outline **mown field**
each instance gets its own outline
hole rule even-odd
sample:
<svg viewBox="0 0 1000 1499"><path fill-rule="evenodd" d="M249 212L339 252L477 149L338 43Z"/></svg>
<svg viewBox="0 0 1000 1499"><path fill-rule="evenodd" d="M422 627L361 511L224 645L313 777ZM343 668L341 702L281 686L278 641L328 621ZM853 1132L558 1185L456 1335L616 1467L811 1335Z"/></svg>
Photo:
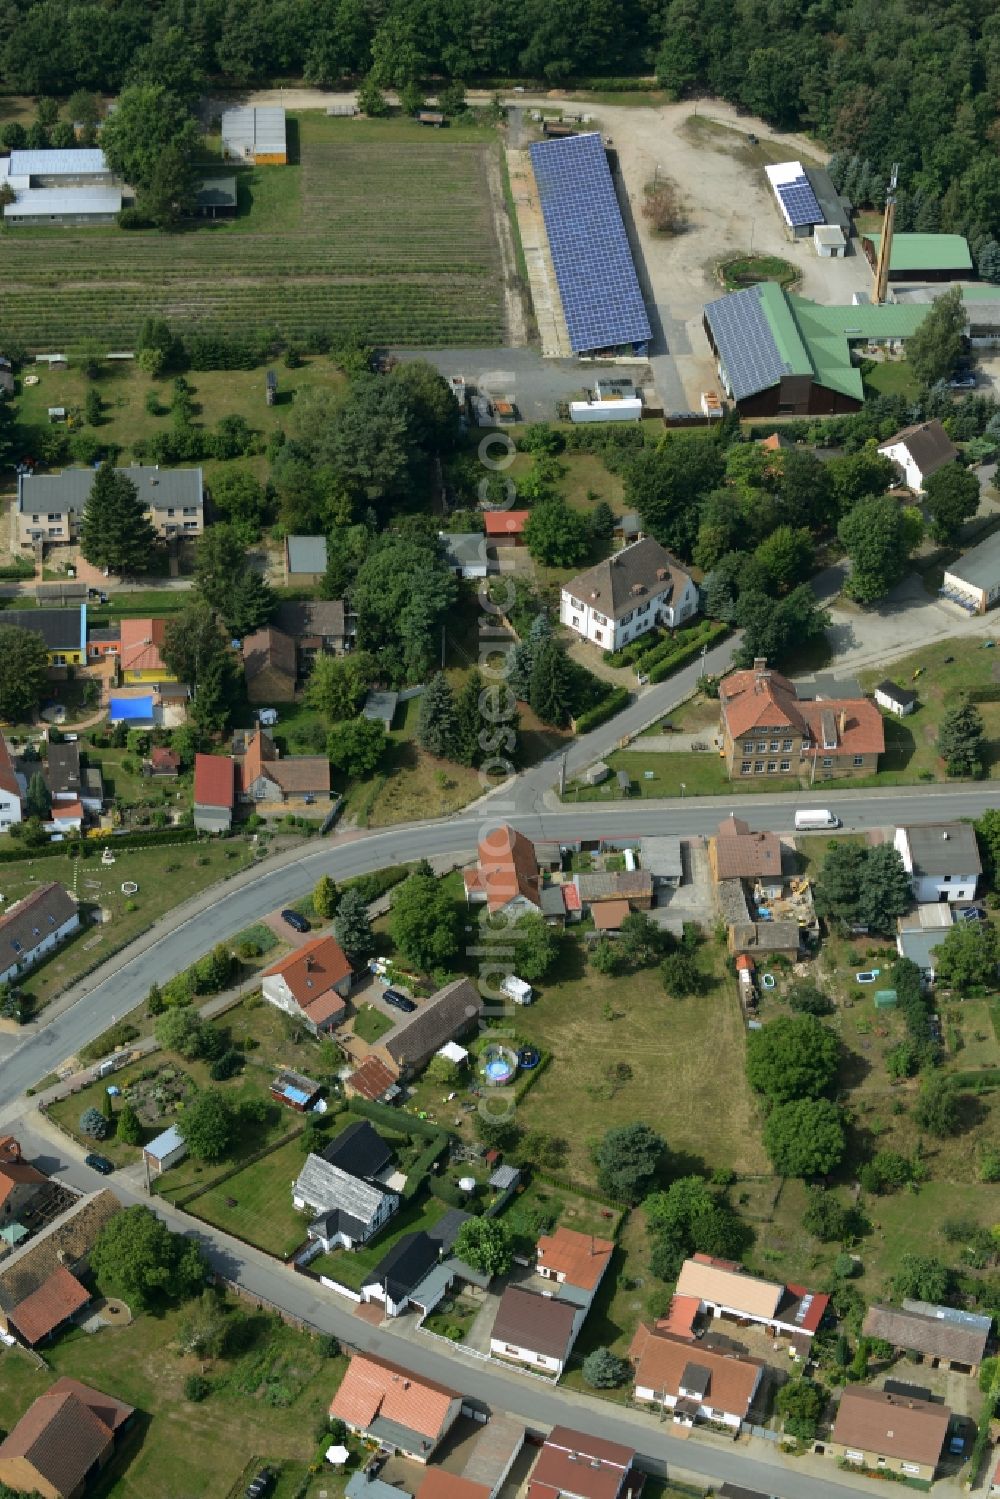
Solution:
<svg viewBox="0 0 1000 1499"><path fill-rule="evenodd" d="M286 166L240 171L238 216L177 233L122 231L115 227L74 230L8 230L2 234L5 278L1 333L33 350L47 350L96 336L111 347L130 347L145 316L162 315L175 329L220 330L234 336L262 326L293 339L319 328L337 335L356 330L373 343L428 344L493 344L503 341L503 290L486 165L495 137L479 126L432 133L411 122L364 122L308 113L298 119L299 159Z"/></svg>

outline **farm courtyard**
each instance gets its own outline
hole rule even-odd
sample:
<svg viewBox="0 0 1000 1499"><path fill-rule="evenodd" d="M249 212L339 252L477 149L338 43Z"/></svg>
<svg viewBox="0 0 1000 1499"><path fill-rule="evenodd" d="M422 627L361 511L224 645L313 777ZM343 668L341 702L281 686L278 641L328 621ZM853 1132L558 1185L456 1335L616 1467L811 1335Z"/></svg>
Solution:
<svg viewBox="0 0 1000 1499"><path fill-rule="evenodd" d="M289 118L290 165L238 169L238 216L180 232L126 231L115 226L72 229L24 229L2 232L5 278L3 323L6 335L36 351L72 345L100 330L109 347L130 347L145 317L164 317L174 329L242 335L262 327L296 340L319 328L336 338L357 332L370 343L489 345L504 342L504 283L498 234L509 234L501 184L498 136L478 123L430 133L414 122L338 119L312 112Z"/></svg>

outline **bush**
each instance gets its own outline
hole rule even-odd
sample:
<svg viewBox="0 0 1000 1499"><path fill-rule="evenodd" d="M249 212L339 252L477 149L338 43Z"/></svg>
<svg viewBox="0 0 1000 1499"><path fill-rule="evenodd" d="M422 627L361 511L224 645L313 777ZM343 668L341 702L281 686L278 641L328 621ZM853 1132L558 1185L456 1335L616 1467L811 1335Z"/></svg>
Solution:
<svg viewBox="0 0 1000 1499"><path fill-rule="evenodd" d="M626 688L618 687L611 690L601 702L583 712L574 720L576 734L584 734L599 726L624 709L630 700L630 694Z"/></svg>
<svg viewBox="0 0 1000 1499"><path fill-rule="evenodd" d="M97 1141L103 1141L108 1135L110 1131L110 1123L98 1109L90 1107L81 1114L79 1121L79 1130L85 1135Z"/></svg>
<svg viewBox="0 0 1000 1499"><path fill-rule="evenodd" d="M196 1403L202 1402L210 1392L211 1387L207 1377L197 1373L191 1373L184 1381L184 1395L187 1400Z"/></svg>

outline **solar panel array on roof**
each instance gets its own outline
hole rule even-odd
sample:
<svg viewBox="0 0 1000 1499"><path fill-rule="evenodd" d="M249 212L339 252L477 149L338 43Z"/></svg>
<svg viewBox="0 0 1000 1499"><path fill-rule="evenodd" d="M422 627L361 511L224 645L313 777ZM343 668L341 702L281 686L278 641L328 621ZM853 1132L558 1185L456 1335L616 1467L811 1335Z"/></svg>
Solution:
<svg viewBox="0 0 1000 1499"><path fill-rule="evenodd" d="M743 399L778 384L782 375L792 373L791 368L781 356L755 286L716 300L706 306L705 312L720 359L728 377L734 400Z"/></svg>
<svg viewBox="0 0 1000 1499"><path fill-rule="evenodd" d="M784 183L776 184L776 190L787 212L793 226L823 223L824 217L808 179L803 175Z"/></svg>
<svg viewBox="0 0 1000 1499"><path fill-rule="evenodd" d="M529 148L571 346L574 353L649 342L651 330L600 134L595 132L533 145Z"/></svg>

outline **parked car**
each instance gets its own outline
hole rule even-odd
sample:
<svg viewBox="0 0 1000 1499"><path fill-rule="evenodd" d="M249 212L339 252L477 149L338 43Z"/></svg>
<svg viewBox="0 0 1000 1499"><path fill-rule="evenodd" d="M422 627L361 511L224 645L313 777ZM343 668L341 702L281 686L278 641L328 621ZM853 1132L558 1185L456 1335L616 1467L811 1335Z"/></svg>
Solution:
<svg viewBox="0 0 1000 1499"><path fill-rule="evenodd" d="M248 1486L245 1492L248 1499L262 1499L272 1486L275 1476L272 1470L264 1468Z"/></svg>
<svg viewBox="0 0 1000 1499"><path fill-rule="evenodd" d="M282 910L281 915L282 920L294 930L299 933L308 933L311 929L311 925L308 919L292 908Z"/></svg>
<svg viewBox="0 0 1000 1499"><path fill-rule="evenodd" d="M970 906L959 909L958 916L967 923L985 923L988 919L984 910L977 906Z"/></svg>
<svg viewBox="0 0 1000 1499"><path fill-rule="evenodd" d="M386 1003L406 1013L412 1013L417 1007L415 1002L400 991L392 988L387 988L384 993Z"/></svg>
<svg viewBox="0 0 1000 1499"><path fill-rule="evenodd" d="M98 1153L88 1153L85 1157L85 1164L102 1175L109 1175L114 1171L115 1167L113 1162L105 1156Z"/></svg>
<svg viewBox="0 0 1000 1499"><path fill-rule="evenodd" d="M949 389L958 390L974 389L977 385L977 378L975 372L966 370L967 371L957 371L947 382Z"/></svg>

